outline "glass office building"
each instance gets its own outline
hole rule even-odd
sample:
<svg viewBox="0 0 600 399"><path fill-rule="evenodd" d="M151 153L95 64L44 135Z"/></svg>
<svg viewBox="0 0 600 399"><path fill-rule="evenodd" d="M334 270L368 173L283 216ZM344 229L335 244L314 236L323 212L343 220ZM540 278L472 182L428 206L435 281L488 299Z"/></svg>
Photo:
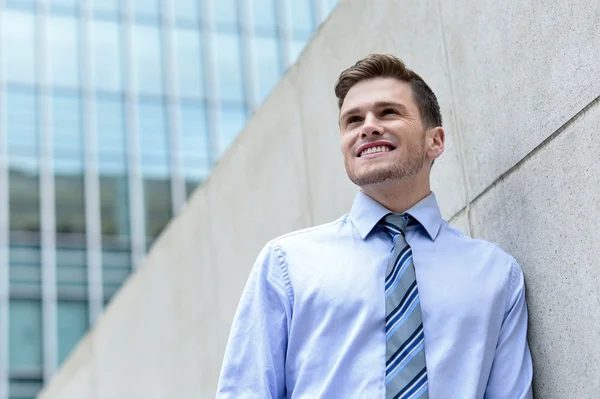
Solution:
<svg viewBox="0 0 600 399"><path fill-rule="evenodd" d="M102 311L107 302L138 263L169 220L182 207L191 191L206 178L212 166L298 55L316 29L333 8L337 0L0 0L0 399L33 398Z"/></svg>

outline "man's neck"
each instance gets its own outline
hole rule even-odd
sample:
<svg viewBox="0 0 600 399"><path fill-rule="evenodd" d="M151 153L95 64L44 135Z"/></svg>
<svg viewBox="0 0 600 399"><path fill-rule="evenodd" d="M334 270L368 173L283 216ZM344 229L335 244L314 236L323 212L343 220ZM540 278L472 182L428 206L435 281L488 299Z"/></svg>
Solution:
<svg viewBox="0 0 600 399"><path fill-rule="evenodd" d="M431 192L429 182L420 185L412 180L405 181L385 182L381 184L361 187L362 192L382 205L386 208L395 213L399 214L403 213L428 196Z"/></svg>

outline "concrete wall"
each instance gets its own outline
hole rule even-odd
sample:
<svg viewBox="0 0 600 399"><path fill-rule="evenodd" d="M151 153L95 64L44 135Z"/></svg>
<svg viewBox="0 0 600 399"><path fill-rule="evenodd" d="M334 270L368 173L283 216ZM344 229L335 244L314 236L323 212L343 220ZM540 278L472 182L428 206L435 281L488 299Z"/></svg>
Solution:
<svg viewBox="0 0 600 399"><path fill-rule="evenodd" d="M332 86L340 71L371 52L389 52L400 56L429 82L440 100L447 132L447 151L435 165L432 180L445 217L471 235L495 241L516 257L525 271L530 315L530 342L535 364L535 392L537 398L600 398L600 210L600 138L600 3L588 0L523 2L518 0L422 0L346 0L338 7L213 172L208 182L198 189L184 211L170 225L140 269L132 276L41 397L45 399L120 398L213 398L232 315L254 259L266 241L288 231L331 220L348 211L356 189L345 178L336 127L337 110Z"/></svg>

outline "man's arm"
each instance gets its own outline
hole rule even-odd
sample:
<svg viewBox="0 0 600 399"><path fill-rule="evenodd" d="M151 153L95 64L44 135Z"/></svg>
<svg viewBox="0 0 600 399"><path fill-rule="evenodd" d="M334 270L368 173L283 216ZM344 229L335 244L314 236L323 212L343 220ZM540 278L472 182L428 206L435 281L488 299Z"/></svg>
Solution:
<svg viewBox="0 0 600 399"><path fill-rule="evenodd" d="M217 393L217 398L283 398L285 394L285 361L289 322L291 318L291 309L288 290L283 278L282 267L275 250L267 245L261 252L251 272L242 295L233 321L220 375Z"/></svg>
<svg viewBox="0 0 600 399"><path fill-rule="evenodd" d="M500 335L495 352L492 368L485 395L485 399L532 399L532 361L527 339L527 327L528 317L525 296L525 285L522 271L516 261L512 260L510 285L508 293L507 310L504 317Z"/></svg>

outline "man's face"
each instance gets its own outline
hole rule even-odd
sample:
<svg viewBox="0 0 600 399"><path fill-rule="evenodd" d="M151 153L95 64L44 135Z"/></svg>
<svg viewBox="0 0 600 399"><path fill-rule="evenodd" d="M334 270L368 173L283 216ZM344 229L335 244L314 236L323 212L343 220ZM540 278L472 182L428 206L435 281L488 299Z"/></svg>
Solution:
<svg viewBox="0 0 600 399"><path fill-rule="evenodd" d="M418 109L413 99L411 86L407 83L393 78L374 78L357 83L348 92L340 111L341 146L346 170L350 180L360 187L364 187L394 180L406 180L418 174L426 164L426 133L423 127Z"/></svg>

